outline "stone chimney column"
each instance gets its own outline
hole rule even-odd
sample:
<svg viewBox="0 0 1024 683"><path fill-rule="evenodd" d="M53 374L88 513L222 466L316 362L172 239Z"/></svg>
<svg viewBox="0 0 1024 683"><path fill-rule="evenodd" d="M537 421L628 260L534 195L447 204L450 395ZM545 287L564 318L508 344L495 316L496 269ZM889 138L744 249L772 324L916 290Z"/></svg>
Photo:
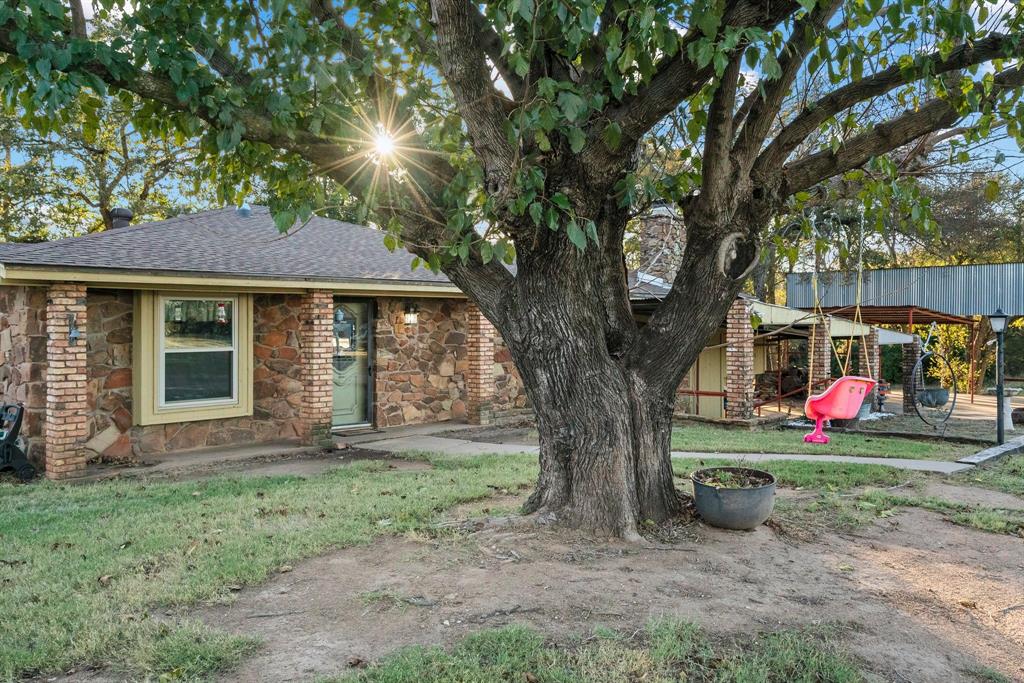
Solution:
<svg viewBox="0 0 1024 683"><path fill-rule="evenodd" d="M640 218L640 262L638 270L647 275L655 277L671 283L680 266L685 245L685 231L681 214L678 209L662 203L653 206L649 212Z"/></svg>

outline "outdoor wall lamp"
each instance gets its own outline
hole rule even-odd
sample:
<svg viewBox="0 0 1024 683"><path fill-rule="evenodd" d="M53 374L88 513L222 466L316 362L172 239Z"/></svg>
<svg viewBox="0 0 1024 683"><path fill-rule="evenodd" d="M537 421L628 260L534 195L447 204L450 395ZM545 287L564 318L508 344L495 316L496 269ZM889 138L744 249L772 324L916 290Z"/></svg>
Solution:
<svg viewBox="0 0 1024 683"><path fill-rule="evenodd" d="M68 339L69 345L76 345L78 340L83 336L77 326L76 313L69 313L67 316L69 330L68 335Z"/></svg>
<svg viewBox="0 0 1024 683"><path fill-rule="evenodd" d="M419 308L417 304L413 302L408 302L405 306L403 320L406 325L416 325L418 321L418 314Z"/></svg>
<svg viewBox="0 0 1024 683"><path fill-rule="evenodd" d="M996 312L989 316L989 320L992 330L996 333L997 341L996 377L997 414L997 443L1001 445L1005 440L1005 407L1004 368L1004 339L1008 316L998 307Z"/></svg>

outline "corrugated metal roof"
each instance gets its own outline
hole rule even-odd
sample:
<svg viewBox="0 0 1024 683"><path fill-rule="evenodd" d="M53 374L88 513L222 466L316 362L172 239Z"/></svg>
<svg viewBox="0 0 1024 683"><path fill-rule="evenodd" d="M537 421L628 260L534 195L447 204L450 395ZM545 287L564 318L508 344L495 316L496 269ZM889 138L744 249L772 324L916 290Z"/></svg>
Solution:
<svg viewBox="0 0 1024 683"><path fill-rule="evenodd" d="M1024 315L1024 263L998 264L864 270L861 304L865 306L914 306L959 316L988 315L1000 307L1008 315ZM856 273L828 272L819 274L818 288L822 307L827 308L855 305L857 284ZM795 273L787 275L787 305L798 308L810 308L815 306L810 273Z"/></svg>

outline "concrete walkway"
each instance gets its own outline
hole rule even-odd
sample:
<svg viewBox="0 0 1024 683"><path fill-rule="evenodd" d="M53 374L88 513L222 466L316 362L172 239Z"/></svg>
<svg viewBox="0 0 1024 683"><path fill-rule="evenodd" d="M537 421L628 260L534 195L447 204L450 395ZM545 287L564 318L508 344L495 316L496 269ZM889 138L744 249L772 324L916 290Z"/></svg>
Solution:
<svg viewBox="0 0 1024 683"><path fill-rule="evenodd" d="M438 436L426 433L395 436L378 433L377 441L368 435L357 442L360 448L396 453L414 451L427 451L461 455L538 453L539 447L535 445L490 443ZM838 455L723 453L673 451L672 456L676 458L711 458L743 461L747 463L755 463L776 460L795 460L813 462L839 462L881 465L910 470L950 474L970 469L973 465L954 462L897 458L884 458Z"/></svg>

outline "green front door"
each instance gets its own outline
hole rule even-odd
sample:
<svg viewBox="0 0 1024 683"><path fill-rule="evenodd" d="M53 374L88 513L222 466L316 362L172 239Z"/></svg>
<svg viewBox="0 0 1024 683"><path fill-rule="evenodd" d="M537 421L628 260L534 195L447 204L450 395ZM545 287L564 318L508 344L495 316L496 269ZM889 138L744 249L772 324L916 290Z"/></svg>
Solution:
<svg viewBox="0 0 1024 683"><path fill-rule="evenodd" d="M367 301L341 300L337 298L334 303L333 329L334 337L333 372L333 416L332 425L336 427L371 423L371 409L370 358L372 349L371 332L371 304Z"/></svg>

